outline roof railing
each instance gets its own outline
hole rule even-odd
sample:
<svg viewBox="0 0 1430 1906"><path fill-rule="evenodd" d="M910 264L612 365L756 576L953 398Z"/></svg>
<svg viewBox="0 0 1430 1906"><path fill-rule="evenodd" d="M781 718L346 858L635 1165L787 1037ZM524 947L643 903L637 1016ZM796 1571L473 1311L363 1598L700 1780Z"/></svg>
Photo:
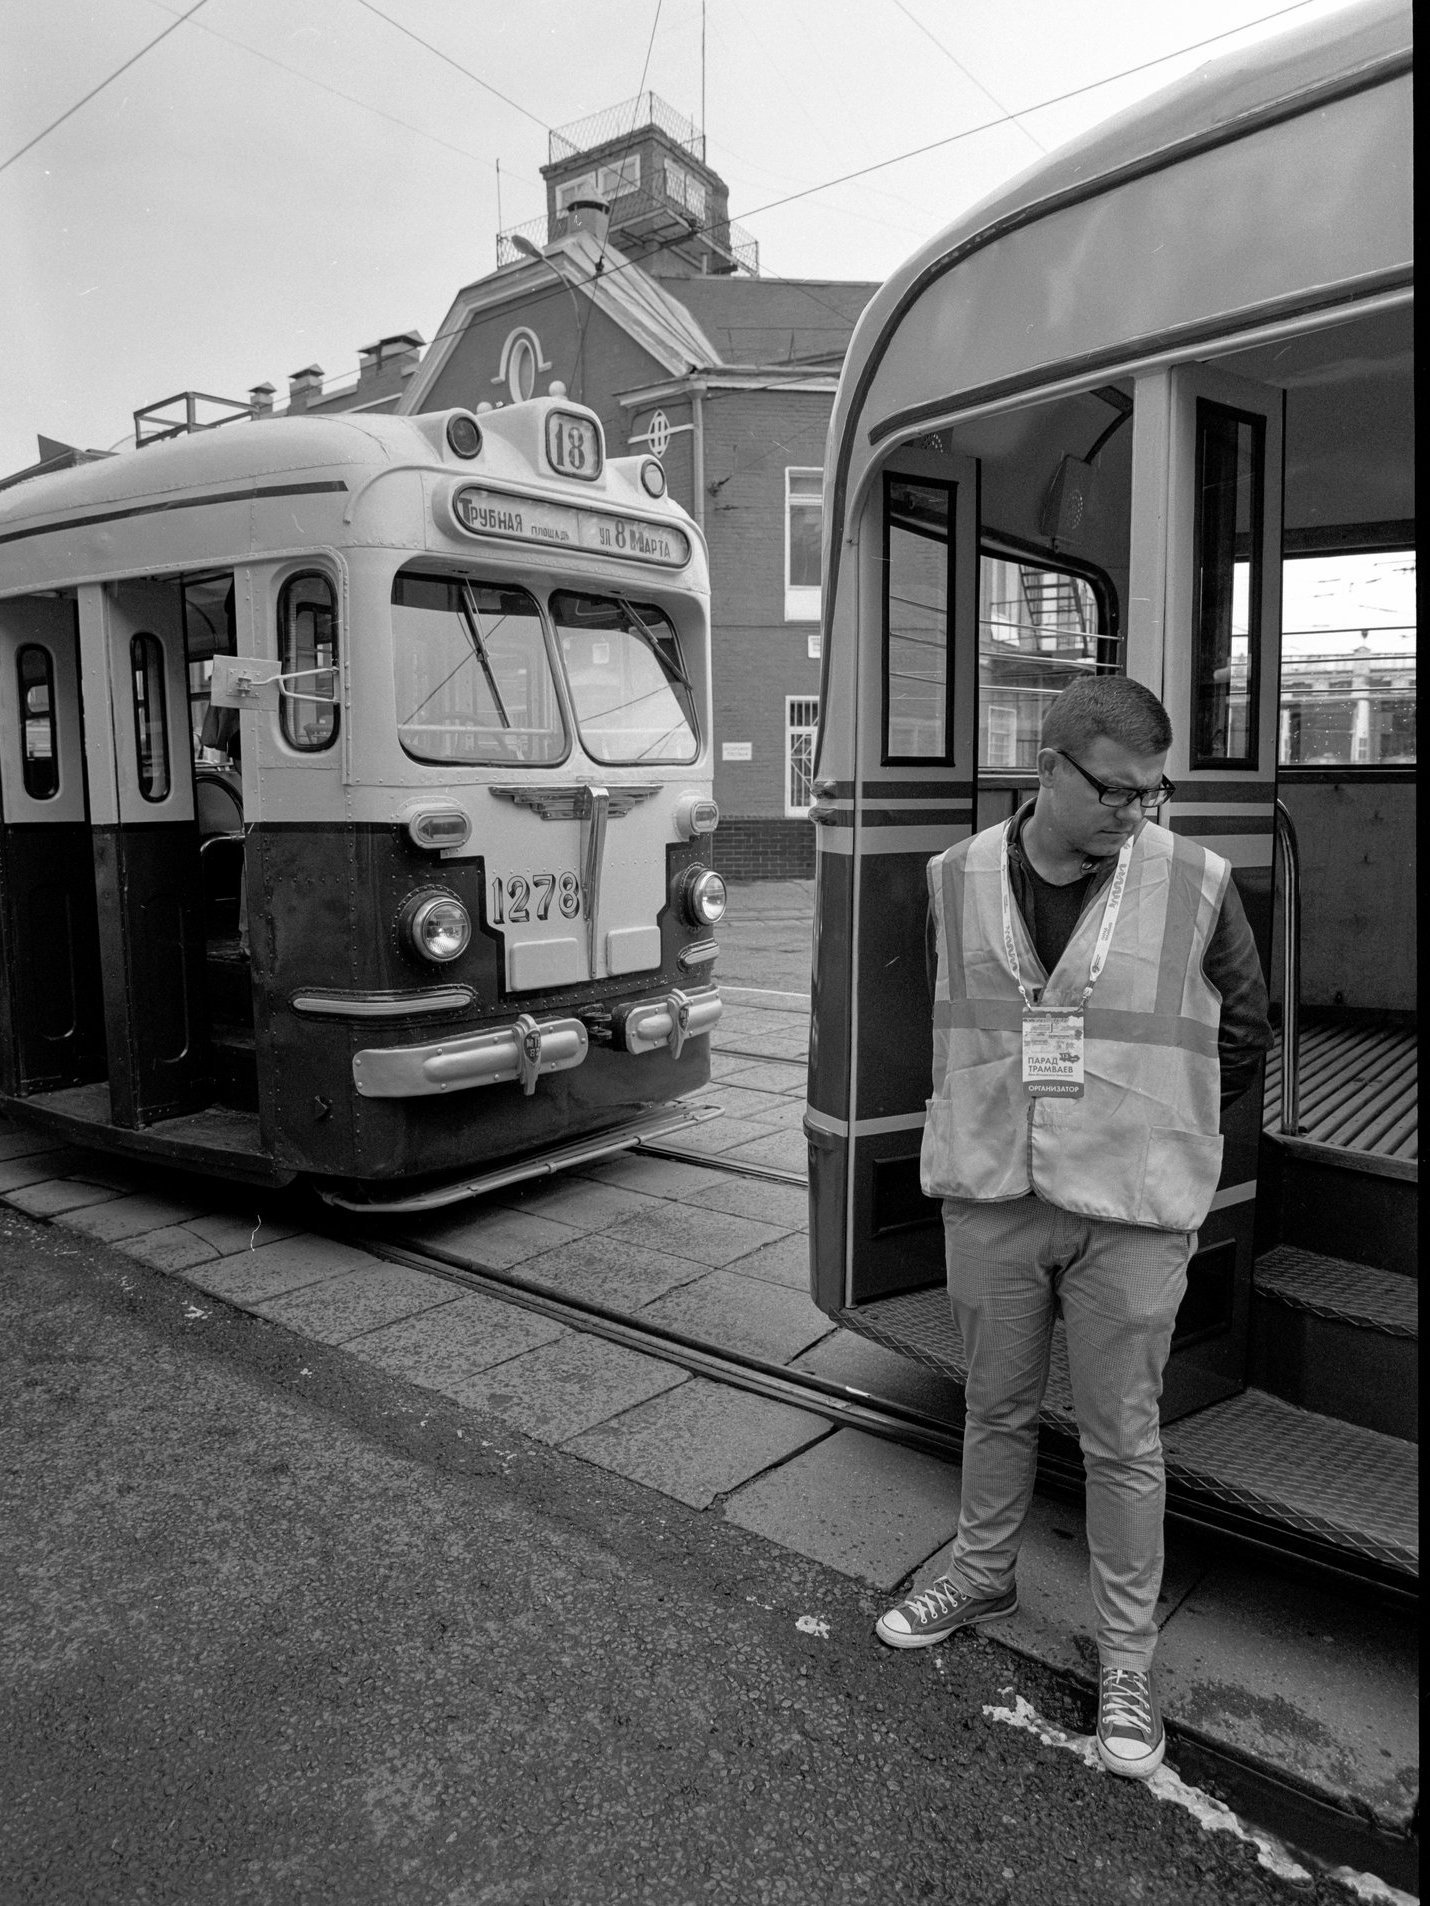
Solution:
<svg viewBox="0 0 1430 1906"><path fill-rule="evenodd" d="M254 405L194 391L184 391L133 412L136 446L141 447L177 436L213 429L240 419L252 419L257 413ZM215 406L221 414L208 416L201 415L200 406ZM182 406L182 415L164 415L175 406Z"/></svg>
<svg viewBox="0 0 1430 1906"><path fill-rule="evenodd" d="M553 164L618 139L628 137L647 126L653 126L663 132L677 145L703 162L705 155L705 134L651 90L585 118L549 132L549 163Z"/></svg>

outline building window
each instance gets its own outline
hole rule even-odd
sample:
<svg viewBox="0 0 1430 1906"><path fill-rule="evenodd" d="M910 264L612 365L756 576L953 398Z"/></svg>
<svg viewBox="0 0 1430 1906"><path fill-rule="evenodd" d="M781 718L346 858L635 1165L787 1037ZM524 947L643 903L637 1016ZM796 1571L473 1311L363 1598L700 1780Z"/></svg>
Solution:
<svg viewBox="0 0 1430 1906"><path fill-rule="evenodd" d="M516 404L533 397L538 373L551 369L551 361L545 357L539 336L528 326L514 328L504 341L497 374L491 380L494 385L505 384L511 401Z"/></svg>
<svg viewBox="0 0 1430 1906"><path fill-rule="evenodd" d="M143 800L157 804L167 798L170 790L170 775L165 684L165 656L163 646L154 633L136 633L130 644L138 786Z"/></svg>
<svg viewBox="0 0 1430 1906"><path fill-rule="evenodd" d="M22 780L25 793L37 801L55 797L59 788L53 657L47 648L29 643L19 648L16 659L22 727L21 742Z"/></svg>
<svg viewBox="0 0 1430 1906"><path fill-rule="evenodd" d="M601 200L608 203L621 196L639 190L641 175L640 153L632 153L620 160L561 183L555 188L555 206L558 214L565 214L575 202L582 200Z"/></svg>
<svg viewBox="0 0 1430 1906"><path fill-rule="evenodd" d="M822 470L817 468L787 468L785 502L785 619L789 621L818 621L821 612L820 573L822 525Z"/></svg>
<svg viewBox="0 0 1430 1906"><path fill-rule="evenodd" d="M985 752L983 757L984 765L990 768L1012 769L1017 767L1017 746L1018 712L1014 706L992 704L986 709L987 729Z"/></svg>
<svg viewBox="0 0 1430 1906"><path fill-rule="evenodd" d="M686 168L670 160L665 161L666 197L685 210L697 221L705 220L707 201L705 184Z"/></svg>
<svg viewBox="0 0 1430 1906"><path fill-rule="evenodd" d="M807 818L813 798L812 779L819 710L818 697L786 697L786 808L786 816L793 818Z"/></svg>
<svg viewBox="0 0 1430 1906"><path fill-rule="evenodd" d="M318 752L332 745L338 730L337 685L337 623L333 587L326 577L314 572L291 577L281 591L278 614L280 667L284 680L280 693L281 734L291 747L304 752Z"/></svg>

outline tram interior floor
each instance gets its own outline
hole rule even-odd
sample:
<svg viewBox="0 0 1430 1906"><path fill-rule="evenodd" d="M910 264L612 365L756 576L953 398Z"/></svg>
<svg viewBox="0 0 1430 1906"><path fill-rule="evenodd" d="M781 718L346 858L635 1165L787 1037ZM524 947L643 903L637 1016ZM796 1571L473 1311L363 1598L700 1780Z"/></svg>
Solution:
<svg viewBox="0 0 1430 1906"><path fill-rule="evenodd" d="M755 1396L413 1265L378 1260L361 1243L319 1234L312 1210L296 1200L151 1172L63 1149L20 1124L0 1124L0 1197L19 1210L97 1239L183 1281L197 1302L215 1298L354 1356L685 1504L691 1512L721 1517L866 1585L870 1620L895 1590L936 1573L958 1518L957 1468L788 1403ZM681 1139L704 1157L625 1156L420 1218L370 1222L365 1235L495 1272L780 1365L815 1372L939 1417L960 1413L951 1379L831 1325L809 1300L804 1186L731 1172L730 1165L801 1170L810 883L736 886L720 942L727 1013L716 1035L709 1097L724 1113ZM1171 1530L1157 1671L1174 1744L1205 1748L1395 1836L1410 1832L1418 1806L1417 1627L1414 1614ZM1038 1497L1020 1561L1020 1612L985 1632L1087 1686L1095 1670L1085 1546L1075 1503Z"/></svg>

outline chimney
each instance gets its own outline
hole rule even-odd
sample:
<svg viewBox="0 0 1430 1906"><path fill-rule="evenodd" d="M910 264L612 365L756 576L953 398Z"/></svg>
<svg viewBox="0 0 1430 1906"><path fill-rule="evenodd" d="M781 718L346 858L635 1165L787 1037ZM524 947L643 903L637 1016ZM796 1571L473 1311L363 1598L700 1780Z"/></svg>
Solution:
<svg viewBox="0 0 1430 1906"><path fill-rule="evenodd" d="M571 200L566 209L568 231L577 230L589 232L601 248L605 245L610 222L610 206L605 200L583 198Z"/></svg>
<svg viewBox="0 0 1430 1906"><path fill-rule="evenodd" d="M419 332L409 332L388 335L359 350L359 389L365 389L381 379L390 380L394 374L405 381L414 373L418 365L424 340Z"/></svg>
<svg viewBox="0 0 1430 1906"><path fill-rule="evenodd" d="M322 399L324 371L320 366L313 364L291 374L289 378L289 412L293 413L305 411Z"/></svg>
<svg viewBox="0 0 1430 1906"><path fill-rule="evenodd" d="M248 395L252 413L255 418L272 417L274 409L275 388L270 382L265 382L250 388Z"/></svg>

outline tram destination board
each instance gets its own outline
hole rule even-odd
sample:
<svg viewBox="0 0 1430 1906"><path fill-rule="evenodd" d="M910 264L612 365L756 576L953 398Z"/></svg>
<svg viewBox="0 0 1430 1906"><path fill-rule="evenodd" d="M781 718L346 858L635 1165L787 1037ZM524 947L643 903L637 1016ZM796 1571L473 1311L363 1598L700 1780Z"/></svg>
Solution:
<svg viewBox="0 0 1430 1906"><path fill-rule="evenodd" d="M687 565L692 550L688 536L675 525L497 492L467 485L454 492L451 508L459 527L471 533L531 543L553 544L617 558L676 568Z"/></svg>

